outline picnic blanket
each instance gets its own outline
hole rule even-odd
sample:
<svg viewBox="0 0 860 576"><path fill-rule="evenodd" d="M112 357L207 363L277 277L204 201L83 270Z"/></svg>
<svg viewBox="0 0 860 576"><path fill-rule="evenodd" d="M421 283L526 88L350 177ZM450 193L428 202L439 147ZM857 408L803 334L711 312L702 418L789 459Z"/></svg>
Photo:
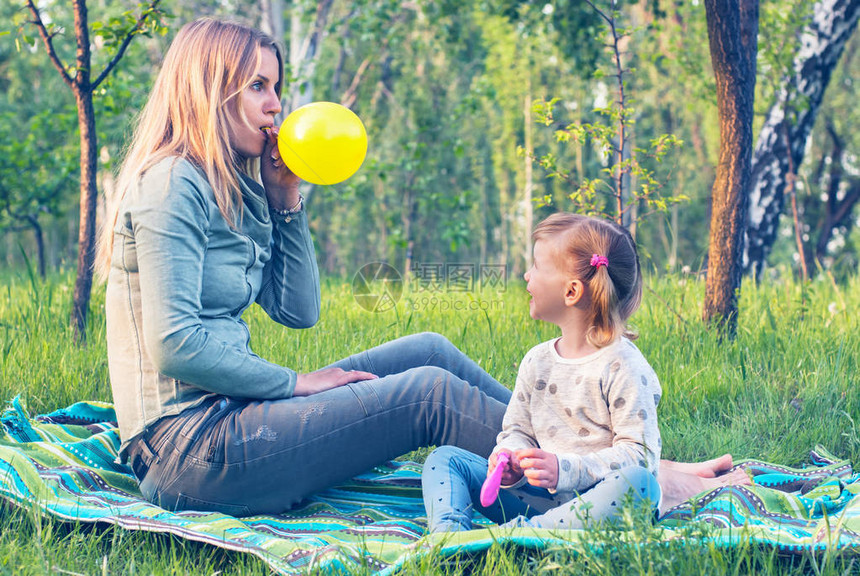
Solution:
<svg viewBox="0 0 860 576"><path fill-rule="evenodd" d="M504 530L493 528L452 535L428 535L420 488L421 464L391 461L355 478L351 482L319 493L288 513L237 518L221 514L190 511L170 512L143 500L129 468L115 462L120 442L112 405L85 401L45 415L30 417L17 397L0 416L0 495L8 501L66 521L111 523L126 529L162 532L236 551L252 552L282 574L306 573L310 567L348 571L361 565L381 574L391 573L410 559L430 551L443 554L483 550L498 542L509 542L532 549L559 544L581 550L588 548L587 531L548 531L523 528ZM671 510L654 528L655 539L664 541L691 536L683 529L695 521L707 528L706 537L726 547L753 540L789 553L824 549L856 553L860 548L860 474L854 474L850 463L836 458L819 448L812 452L811 467L793 468L752 460L737 463L754 477L754 486L719 488Z"/></svg>

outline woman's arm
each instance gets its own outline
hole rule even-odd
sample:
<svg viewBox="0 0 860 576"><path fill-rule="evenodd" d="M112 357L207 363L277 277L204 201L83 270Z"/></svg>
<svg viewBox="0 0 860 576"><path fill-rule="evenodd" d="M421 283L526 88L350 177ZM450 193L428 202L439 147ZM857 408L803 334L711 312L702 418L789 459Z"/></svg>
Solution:
<svg viewBox="0 0 860 576"><path fill-rule="evenodd" d="M160 373L209 391L237 397L268 399L291 397L296 383L296 372L261 359L248 350L244 343L226 342L205 328L201 320L201 294L205 258L212 218L219 217L205 180L194 169L180 161L168 170L153 169L142 179L143 192L136 198L127 214L134 237L134 249L139 280L142 316L140 324L145 352Z"/></svg>
<svg viewBox="0 0 860 576"><path fill-rule="evenodd" d="M272 212L273 232L272 257L263 271L263 284L256 301L273 320L293 328L307 328L315 325L319 318L321 302L319 274L312 240L310 235L306 214L304 210L288 217L290 221L286 222L284 217Z"/></svg>
<svg viewBox="0 0 860 576"><path fill-rule="evenodd" d="M293 328L306 328L315 325L320 316L320 292L319 275L306 215L299 191L300 179L288 169L280 158L277 142L278 128L271 130L261 160L261 180L270 209L287 210L299 205L301 210L286 217L270 212L273 224L272 257L264 269L262 288L257 298L257 302L271 318L280 323Z"/></svg>

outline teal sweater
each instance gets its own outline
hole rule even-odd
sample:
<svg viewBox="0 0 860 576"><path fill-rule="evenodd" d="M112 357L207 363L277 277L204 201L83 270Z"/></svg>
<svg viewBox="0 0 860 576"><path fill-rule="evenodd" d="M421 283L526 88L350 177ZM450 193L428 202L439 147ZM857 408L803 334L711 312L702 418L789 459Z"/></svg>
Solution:
<svg viewBox="0 0 860 576"><path fill-rule="evenodd" d="M251 350L249 329L240 316L255 301L277 322L293 328L311 327L318 321L320 308L320 285L313 246L304 212L288 221L270 213L263 187L248 177L242 179L244 212L233 230L217 208L212 189L203 172L189 161L171 157L150 168L121 201L114 231L114 243L106 296L107 336L110 379L124 453L129 441L163 417L177 414L215 394L248 399L278 399L291 397L296 383L296 372L260 358Z"/></svg>

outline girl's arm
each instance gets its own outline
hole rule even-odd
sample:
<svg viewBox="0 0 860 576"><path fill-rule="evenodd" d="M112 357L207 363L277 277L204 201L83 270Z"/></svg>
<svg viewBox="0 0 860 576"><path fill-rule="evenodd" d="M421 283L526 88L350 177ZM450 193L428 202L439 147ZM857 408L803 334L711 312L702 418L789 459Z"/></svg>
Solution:
<svg viewBox="0 0 860 576"><path fill-rule="evenodd" d="M532 424L531 397L535 379L533 355L534 348L524 358L519 367L515 387L505 413L502 430L497 437L497 449L504 448L512 452L527 448L535 448L539 447Z"/></svg>

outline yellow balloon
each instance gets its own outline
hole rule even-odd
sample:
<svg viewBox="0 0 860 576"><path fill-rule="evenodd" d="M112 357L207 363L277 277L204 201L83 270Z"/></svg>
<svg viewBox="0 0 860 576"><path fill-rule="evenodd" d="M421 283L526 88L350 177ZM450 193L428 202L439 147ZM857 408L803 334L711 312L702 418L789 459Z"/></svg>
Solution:
<svg viewBox="0 0 860 576"><path fill-rule="evenodd" d="M353 175L363 163L367 150L367 135L363 124L357 115L344 106L330 102L316 102L300 107L289 114L282 124L278 136L278 146L281 157L292 172L304 180L316 184L329 185L341 182Z"/></svg>

